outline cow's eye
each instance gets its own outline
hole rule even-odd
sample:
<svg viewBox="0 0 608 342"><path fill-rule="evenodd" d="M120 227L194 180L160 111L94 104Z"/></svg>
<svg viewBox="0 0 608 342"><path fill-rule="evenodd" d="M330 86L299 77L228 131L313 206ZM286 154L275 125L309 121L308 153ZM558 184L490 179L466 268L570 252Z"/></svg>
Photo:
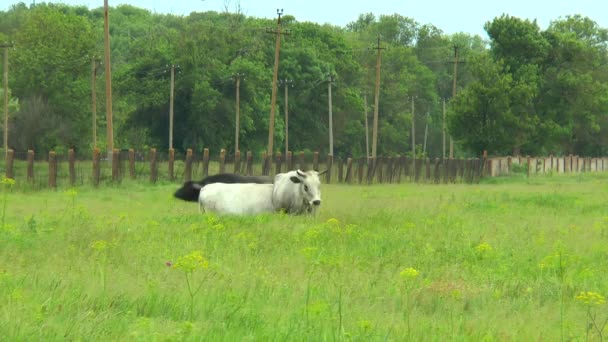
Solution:
<svg viewBox="0 0 608 342"><path fill-rule="evenodd" d="M304 189L307 193L308 191L308 186L306 185L304 185Z"/></svg>

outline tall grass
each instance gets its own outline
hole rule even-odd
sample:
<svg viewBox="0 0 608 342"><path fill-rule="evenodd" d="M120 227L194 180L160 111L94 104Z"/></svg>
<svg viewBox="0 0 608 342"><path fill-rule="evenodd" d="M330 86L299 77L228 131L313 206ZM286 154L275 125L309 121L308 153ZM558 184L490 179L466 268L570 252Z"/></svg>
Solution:
<svg viewBox="0 0 608 342"><path fill-rule="evenodd" d="M98 189L84 186L71 191L28 191L5 187L6 215L0 236L0 330L6 340L276 340L483 340L522 340L599 339L608 309L596 296L593 302L581 300L581 292L608 295L608 210L608 178L602 175L566 176L492 184L442 186L415 184L361 186L323 185L323 207L318 217L292 217L280 214L251 217L223 217L199 214L196 205L172 199L176 184L132 184Z"/></svg>

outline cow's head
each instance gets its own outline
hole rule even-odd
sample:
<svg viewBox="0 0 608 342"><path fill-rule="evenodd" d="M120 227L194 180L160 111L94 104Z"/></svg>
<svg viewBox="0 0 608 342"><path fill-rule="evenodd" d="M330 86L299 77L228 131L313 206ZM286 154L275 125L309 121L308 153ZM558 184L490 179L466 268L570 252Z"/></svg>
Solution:
<svg viewBox="0 0 608 342"><path fill-rule="evenodd" d="M299 185L299 190L303 197L305 205L317 207L321 205L321 194L320 187L321 183L319 179L319 176L327 172L326 170L320 172L314 171L310 171L304 172L298 169L295 175L290 177L291 182Z"/></svg>

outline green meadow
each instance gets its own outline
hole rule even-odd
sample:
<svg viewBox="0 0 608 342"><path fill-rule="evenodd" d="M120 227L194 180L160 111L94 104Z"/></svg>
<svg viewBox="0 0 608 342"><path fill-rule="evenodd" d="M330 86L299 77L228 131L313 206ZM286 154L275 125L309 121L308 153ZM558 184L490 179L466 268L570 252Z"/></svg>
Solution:
<svg viewBox="0 0 608 342"><path fill-rule="evenodd" d="M607 333L608 306L603 296L608 295L608 174L586 174L485 180L475 185L392 184L367 186L323 185L323 205L317 217L292 217L281 214L246 217L225 217L199 213L196 203L180 202L171 196L179 184L166 182L155 185L133 182L97 187L34 191L3 181L0 197L0 341L104 340L109 341L446 341L602 340Z"/></svg>

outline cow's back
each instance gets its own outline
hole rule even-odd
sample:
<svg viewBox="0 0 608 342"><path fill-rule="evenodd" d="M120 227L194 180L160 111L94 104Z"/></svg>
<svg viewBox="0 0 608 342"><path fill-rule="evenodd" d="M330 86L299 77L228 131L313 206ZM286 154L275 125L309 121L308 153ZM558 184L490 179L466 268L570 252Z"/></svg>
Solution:
<svg viewBox="0 0 608 342"><path fill-rule="evenodd" d="M234 214L238 215L255 214L274 211L271 198L272 196L273 184L237 183L230 184L224 183L213 183L204 186L201 190L199 197L199 204L203 210L213 212L220 214Z"/></svg>

